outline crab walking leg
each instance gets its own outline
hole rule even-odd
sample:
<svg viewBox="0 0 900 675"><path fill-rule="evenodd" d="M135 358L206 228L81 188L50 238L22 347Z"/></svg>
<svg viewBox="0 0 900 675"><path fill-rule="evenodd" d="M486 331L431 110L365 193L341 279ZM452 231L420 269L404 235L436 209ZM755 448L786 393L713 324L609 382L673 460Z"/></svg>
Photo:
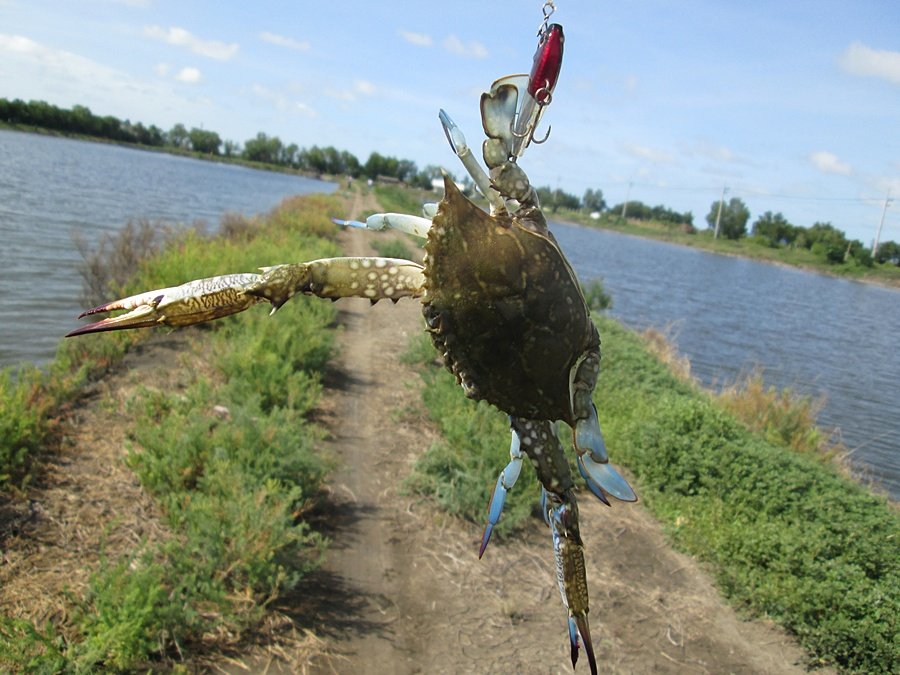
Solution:
<svg viewBox="0 0 900 675"><path fill-rule="evenodd" d="M219 318L242 311L260 302L271 302L273 313L292 297L299 293L334 299L346 297L361 297L375 302L381 299L397 300L402 297L417 297L423 294L424 281L423 266L407 260L371 257L321 259L303 263L279 265L262 269L262 274L232 274L192 281L179 286L151 291L101 305L83 313L79 318L104 312L125 309L127 313L88 324L69 333L67 337L105 331L160 326L186 326Z"/></svg>
<svg viewBox="0 0 900 675"><path fill-rule="evenodd" d="M583 545L579 532L577 503L571 489L561 494L547 492L547 517L550 523L557 573L557 579L561 597L564 605L568 611L568 628L573 668L577 662L579 643L578 638L579 634L588 659L592 675L597 675L597 666L592 644L588 617L589 609L589 600L586 578Z"/></svg>
<svg viewBox="0 0 900 675"><path fill-rule="evenodd" d="M490 502L488 523L485 528L479 552L479 559L482 557L490 539L494 527L499 521L505 502L507 494L515 484L520 474L523 456L520 447L520 440L515 430L511 430L510 461L500 473Z"/></svg>
<svg viewBox="0 0 900 675"><path fill-rule="evenodd" d="M552 422L547 420L530 420L512 417L510 423L520 439L522 450L531 460L544 491L542 502L545 510L545 518L550 525L557 569L557 578L562 601L568 612L568 629L573 667L578 659L579 633L588 658L592 675L596 675L597 669L588 622L589 602L582 542L578 525L578 511L573 490L574 485L568 463Z"/></svg>
<svg viewBox="0 0 900 675"><path fill-rule="evenodd" d="M481 192L489 201L492 213L503 213L507 211L504 200L493 186L489 177L479 164L466 142L464 134L443 109L439 112L439 117L451 147Z"/></svg>
<svg viewBox="0 0 900 675"><path fill-rule="evenodd" d="M347 297L360 297L376 302L382 299L397 300L402 297L420 297L424 292L424 267L411 261L402 259L373 257L343 257L317 260L305 263L285 264L265 268L258 281L247 288L246 292L269 301L275 311L295 294L300 293L336 300Z"/></svg>
<svg viewBox="0 0 900 675"><path fill-rule="evenodd" d="M608 456L599 422L597 411L591 396L594 389L599 371L600 354L598 349L591 349L583 356L577 367L573 369L573 379L570 386L572 394L572 408L575 421L573 431L574 443L578 456L578 469L592 493L609 506L607 493L619 500L631 502L637 501L637 496L627 482L609 463Z"/></svg>
<svg viewBox="0 0 900 675"><path fill-rule="evenodd" d="M368 217L365 222L332 218L335 224L373 230L382 230L388 227L422 238L426 238L432 224L431 219L423 217L397 213L379 213Z"/></svg>

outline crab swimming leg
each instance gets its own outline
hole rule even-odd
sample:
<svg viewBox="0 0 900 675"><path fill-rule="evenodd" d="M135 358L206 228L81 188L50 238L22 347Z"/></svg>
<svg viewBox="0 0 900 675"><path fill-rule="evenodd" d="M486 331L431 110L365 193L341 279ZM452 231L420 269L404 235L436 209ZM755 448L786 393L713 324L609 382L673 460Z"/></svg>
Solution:
<svg viewBox="0 0 900 675"><path fill-rule="evenodd" d="M424 293L423 266L408 260L372 257L350 257L325 259L262 268L262 274L232 274L191 281L179 286L155 290L100 305L81 314L79 318L116 310L128 310L125 314L105 318L72 331L67 337L97 332L158 326L186 326L219 318L243 311L260 302L268 301L272 306L272 314L292 297L298 293L336 300L345 297L361 297L376 302L381 299L397 300L402 297L418 297Z"/></svg>
<svg viewBox="0 0 900 675"><path fill-rule="evenodd" d="M560 595L568 613L568 629L573 667L577 661L580 635L583 647L587 655L592 675L597 675L597 668L588 621L589 601L582 541L579 532L577 503L574 494L571 473L561 444L555 432L554 422L546 420L530 420L512 417L511 426L520 439L522 450L531 460L545 493L545 516L551 529Z"/></svg>

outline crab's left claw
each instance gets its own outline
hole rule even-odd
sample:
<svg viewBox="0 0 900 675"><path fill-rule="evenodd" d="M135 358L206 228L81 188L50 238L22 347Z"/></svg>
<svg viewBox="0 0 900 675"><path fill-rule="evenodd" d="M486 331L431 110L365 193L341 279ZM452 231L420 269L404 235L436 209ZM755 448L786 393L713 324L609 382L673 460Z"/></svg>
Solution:
<svg viewBox="0 0 900 675"><path fill-rule="evenodd" d="M165 325L174 327L190 325L226 316L242 311L264 300L244 292L261 277L256 274L233 274L192 281L180 286L154 290L104 304L82 313L78 318L116 310L130 310L123 314L88 324L68 333L66 337L106 331L141 328Z"/></svg>

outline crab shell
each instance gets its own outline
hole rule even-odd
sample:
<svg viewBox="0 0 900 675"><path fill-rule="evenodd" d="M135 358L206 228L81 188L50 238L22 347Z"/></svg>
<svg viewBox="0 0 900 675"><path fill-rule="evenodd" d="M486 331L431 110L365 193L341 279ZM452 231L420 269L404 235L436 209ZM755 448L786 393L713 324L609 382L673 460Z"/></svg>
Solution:
<svg viewBox="0 0 900 675"><path fill-rule="evenodd" d="M529 419L563 420L573 424L571 389L576 366L586 352L599 350L599 339L576 276L547 227L544 217L538 206L523 207L515 214L489 215L466 198L446 175L444 193L426 242L424 314L433 343L470 398L487 401L508 414Z"/></svg>

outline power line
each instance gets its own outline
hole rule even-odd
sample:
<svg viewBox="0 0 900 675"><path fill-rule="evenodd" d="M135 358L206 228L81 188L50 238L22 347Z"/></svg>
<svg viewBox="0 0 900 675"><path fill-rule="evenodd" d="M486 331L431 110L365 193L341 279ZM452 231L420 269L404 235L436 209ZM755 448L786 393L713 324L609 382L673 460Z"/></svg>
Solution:
<svg viewBox="0 0 900 675"><path fill-rule="evenodd" d="M737 194L758 196L776 199L787 199L801 201L836 202L845 202L871 204L880 204L884 197L874 196L855 197L802 195L793 195L781 193L774 193L746 188L732 187L731 191ZM649 188L666 191L703 192L712 192L721 188L714 186L681 186L663 185L652 183L644 183L632 181L626 182L608 182L607 185L624 185Z"/></svg>

